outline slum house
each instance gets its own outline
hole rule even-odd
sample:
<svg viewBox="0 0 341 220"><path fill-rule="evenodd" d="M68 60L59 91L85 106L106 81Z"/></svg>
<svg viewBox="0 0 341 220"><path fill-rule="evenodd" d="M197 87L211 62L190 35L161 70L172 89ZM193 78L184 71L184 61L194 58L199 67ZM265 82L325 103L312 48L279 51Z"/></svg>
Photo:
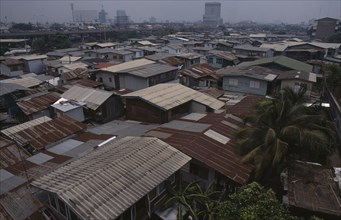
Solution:
<svg viewBox="0 0 341 220"><path fill-rule="evenodd" d="M144 57L144 51L142 49L136 48L128 48L124 50L129 51L133 53L133 59L138 59Z"/></svg>
<svg viewBox="0 0 341 220"><path fill-rule="evenodd" d="M106 49L101 49L93 51L85 51L86 57L91 57L96 58L94 57L101 58L109 60L112 60L120 62L127 62L133 60L133 52L124 50L119 50L104 48Z"/></svg>
<svg viewBox="0 0 341 220"><path fill-rule="evenodd" d="M202 47L204 46L204 42L202 41L186 41L188 42L184 42L182 43L183 47L189 51L191 51L196 47Z"/></svg>
<svg viewBox="0 0 341 220"><path fill-rule="evenodd" d="M233 54L229 52L216 50L213 50L209 51L207 56L206 57L207 63L211 66L215 68L222 68L228 66L234 66L238 64L239 62L238 58Z"/></svg>
<svg viewBox="0 0 341 220"><path fill-rule="evenodd" d="M4 82L0 82L0 108L1 112L4 111L8 111L8 113L10 113L12 108L16 108L15 107L15 104L16 100L25 96L27 91L30 90L30 89L20 85L13 83ZM14 109L13 109L13 111L16 110ZM15 112L13 112L14 115Z"/></svg>
<svg viewBox="0 0 341 220"><path fill-rule="evenodd" d="M63 72L60 76L60 83L64 84L65 83L68 81L71 81L77 79L85 79L89 77L89 73L88 69L84 68L78 68L67 72Z"/></svg>
<svg viewBox="0 0 341 220"><path fill-rule="evenodd" d="M162 141L156 138L140 137L126 137L116 141L110 141L98 147L92 152L85 156L73 161L46 175L32 182L33 186L43 190L48 194L48 202L47 206L61 219L149 219L157 209L161 207L167 196L166 186L175 187L180 180L180 176L179 171L191 158ZM78 176L81 178L70 178L70 176ZM61 181L55 182L56 177Z"/></svg>
<svg viewBox="0 0 341 220"><path fill-rule="evenodd" d="M24 66L23 71L26 73L30 73L43 74L47 71L46 70L44 62L46 61L47 57L46 55L26 55L24 56L17 56L12 58L19 60L20 60L23 62Z"/></svg>
<svg viewBox="0 0 341 220"><path fill-rule="evenodd" d="M244 67L255 66L260 66L269 68L275 70L282 70L280 71L293 70L311 72L313 67L313 66L310 65L305 63L288 57L282 56L275 56L277 57L272 57L264 58L253 61L240 63L238 66Z"/></svg>
<svg viewBox="0 0 341 220"><path fill-rule="evenodd" d="M221 87L221 85L220 81L221 77L215 73L217 69L212 67L207 64L198 64L186 69L179 71L179 73L181 76L181 83L189 87L194 88L201 88L212 87L216 88Z"/></svg>
<svg viewBox="0 0 341 220"><path fill-rule="evenodd" d="M238 45L233 48L234 53L237 55L242 55L250 57L255 57L259 58L266 57L273 57L274 53L273 49L267 48L256 47L249 45Z"/></svg>
<svg viewBox="0 0 341 220"><path fill-rule="evenodd" d="M337 181L335 181L335 176L331 168L314 163L299 161L295 161L294 163L290 163L286 171L281 174L281 177L284 189L283 199L283 203L287 204L292 212L296 215L305 217L307 218L313 215L325 219L341 219L341 208L340 203L341 199L340 194L340 189Z"/></svg>
<svg viewBox="0 0 341 220"><path fill-rule="evenodd" d="M121 116L123 113L123 105L121 101L120 97L112 92L105 91L100 89L96 89L75 85L60 96L65 99L67 99L53 105L53 107L57 109L56 113L62 115L66 114L71 106L83 106L85 119L89 119L97 121L103 123L114 119ZM78 120L78 116L73 114L74 116L69 115L74 118L75 116Z"/></svg>
<svg viewBox="0 0 341 220"><path fill-rule="evenodd" d="M168 44L162 47L162 48L166 53L171 54L180 54L182 51L182 46L177 44Z"/></svg>
<svg viewBox="0 0 341 220"><path fill-rule="evenodd" d="M139 47L139 49L142 49L145 56L152 55L158 53L165 53L165 50L161 48L161 49L157 47Z"/></svg>
<svg viewBox="0 0 341 220"><path fill-rule="evenodd" d="M207 56L210 50L211 52L212 48L210 47L196 47L192 49L194 50L193 51L204 56Z"/></svg>
<svg viewBox="0 0 341 220"><path fill-rule="evenodd" d="M235 67L228 67L221 69L217 70L217 75L221 76L223 81L222 86L224 91L238 92L243 93L261 95L265 96L273 93L275 89L273 83L278 76L276 72L268 68L257 66L243 67L237 66Z"/></svg>
<svg viewBox="0 0 341 220"><path fill-rule="evenodd" d="M287 71L281 72L276 80L280 83L280 89L283 89L287 87L292 88L297 93L300 89L302 87L306 88L306 94L309 98L312 94L314 85L316 84L317 80L317 75L314 73L302 71L290 70L292 71Z"/></svg>
<svg viewBox="0 0 341 220"><path fill-rule="evenodd" d="M179 54L175 56L184 62L184 64L183 68L188 68L192 66L192 65L199 64L200 62L200 55L199 55L192 53L181 53L183 54Z"/></svg>
<svg viewBox="0 0 341 220"><path fill-rule="evenodd" d="M62 67L63 67L63 65L60 60L48 60L44 62L46 70L46 75L48 75L56 77L60 75L59 71L57 70Z"/></svg>
<svg viewBox="0 0 341 220"><path fill-rule="evenodd" d="M238 187L247 184L252 174L253 166L249 164L245 164L241 162L241 158L236 151L236 144L235 135L238 130L244 127L243 120L231 114L217 113L192 113L183 117L165 124L146 133L145 136L154 136L159 138L192 158L192 160L181 169L183 182L190 183L194 181L198 181L206 187L211 183L215 181L219 190L226 190L227 193L235 192Z"/></svg>
<svg viewBox="0 0 341 220"><path fill-rule="evenodd" d="M97 145L111 137L107 135L97 135L87 132L75 136L71 139L66 140L56 145L33 156L29 156L21 147L17 147L14 143L9 140L0 137L0 144L7 144L4 148L0 147L1 152L0 157L2 158L1 161L0 173L1 177L0 182L0 218L3 219L15 220L34 219L56 219L49 210L44 207L43 202L39 201L37 197L41 198L41 190L36 189L29 186L29 182L53 170L74 158L80 157L92 151Z"/></svg>
<svg viewBox="0 0 341 220"><path fill-rule="evenodd" d="M156 54L143 57L146 58L146 59L161 63L176 67L178 67L178 69L182 69L185 63L185 61L178 58L177 58L175 54L162 53L158 53Z"/></svg>
<svg viewBox="0 0 341 220"><path fill-rule="evenodd" d="M59 68L58 66L58 71L59 75L64 74L62 73L67 72L75 70L79 68L86 69L90 66L89 65L85 63L81 62L74 62L76 63L66 64L62 64Z"/></svg>
<svg viewBox="0 0 341 220"><path fill-rule="evenodd" d="M10 58L5 59L5 60L0 62L0 75L11 78L11 77L15 77L19 76L23 74L24 64L21 60L14 59Z"/></svg>
<svg viewBox="0 0 341 220"><path fill-rule="evenodd" d="M109 60L103 58L99 58L95 57L96 58L88 57L87 57L82 59L82 62L88 65L88 69L96 69L96 66L99 64L107 64L114 65L113 63L109 63Z"/></svg>
<svg viewBox="0 0 341 220"><path fill-rule="evenodd" d="M232 51L234 46L235 46L235 44L226 42L221 42L221 41L217 43L215 47L216 50L225 51Z"/></svg>
<svg viewBox="0 0 341 220"><path fill-rule="evenodd" d="M22 121L34 120L35 119L42 117L42 116L53 117L55 113L54 113L53 109L50 105L55 102L60 98L59 94L50 92L45 92L41 93L37 93L17 100L17 104L21 111L21 113L18 117L22 119Z"/></svg>
<svg viewBox="0 0 341 220"><path fill-rule="evenodd" d="M157 63L153 61L145 59L139 59L110 67L102 69L95 73L98 81L103 82L106 87L117 89L115 90L126 89L133 90L133 91L149 87L157 84L171 81L177 79L177 72L178 68L163 64Z"/></svg>
<svg viewBox="0 0 341 220"><path fill-rule="evenodd" d="M42 150L70 136L82 131L86 129L86 125L66 116L58 117L52 120L44 115L43 117L30 121L2 130L1 129L1 134L13 140L22 147L32 154Z"/></svg>
<svg viewBox="0 0 341 220"><path fill-rule="evenodd" d="M305 42L301 42L301 44L291 45L293 46L288 46L286 50L285 51L285 55L294 59L305 61L315 59L325 59L326 57L330 57L332 58L336 56L341 50L341 44L339 43L333 43L311 42L307 43Z"/></svg>
<svg viewBox="0 0 341 220"><path fill-rule="evenodd" d="M154 123L160 123L160 124L168 122L184 114L192 112L209 112L220 109L224 106L224 103L212 97L182 85L173 83L163 83L144 89L126 94L122 96L126 101L126 118L129 120L133 120Z"/></svg>
<svg viewBox="0 0 341 220"><path fill-rule="evenodd" d="M134 47L152 47L157 45L149 41L144 40L142 41L138 41L132 44Z"/></svg>

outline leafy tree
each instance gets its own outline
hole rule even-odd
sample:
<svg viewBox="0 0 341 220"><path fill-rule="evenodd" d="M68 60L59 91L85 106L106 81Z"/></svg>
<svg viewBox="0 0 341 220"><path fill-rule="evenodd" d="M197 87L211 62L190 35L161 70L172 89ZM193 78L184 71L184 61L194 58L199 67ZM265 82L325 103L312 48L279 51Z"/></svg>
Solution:
<svg viewBox="0 0 341 220"><path fill-rule="evenodd" d="M297 93L288 88L284 89L278 96L273 99L263 101L257 106L254 114L245 119L252 125L237 132L238 150L243 157L242 162L252 162L255 166L255 177L259 180L269 177L276 176L281 172L280 167L292 159L296 159L307 160L321 163L325 163L327 156L333 152L337 138L334 124L326 119L319 110L304 106L306 88L302 87Z"/></svg>
<svg viewBox="0 0 341 220"><path fill-rule="evenodd" d="M221 191L214 191L215 185L213 181L205 190L197 181L188 184L183 190L181 186L177 191L170 187L168 187L168 190L172 196L166 202L166 207L178 202L178 219L182 219L181 213L182 215L181 204L187 209L189 214L192 218L196 220L200 219L205 220L213 220L218 210L220 199L222 195Z"/></svg>
<svg viewBox="0 0 341 220"><path fill-rule="evenodd" d="M258 220L262 219L283 220L291 220L300 219L290 214L285 206L278 202L276 198L275 194L271 189L267 190L256 182L250 184L240 188L236 193L231 195L227 201L221 202L219 206L219 210L216 217L217 220Z"/></svg>
<svg viewBox="0 0 341 220"><path fill-rule="evenodd" d="M34 30L34 28L32 24L30 23L16 23L12 25L11 30L14 31L12 30L16 31L15 30L27 31Z"/></svg>
<svg viewBox="0 0 341 220"><path fill-rule="evenodd" d="M52 50L57 49L62 49L67 48L71 46L71 43L67 36L68 35L66 35L62 33L57 33L57 34L49 36L45 36L38 38L34 39L32 42L32 47L34 51L45 53Z"/></svg>
<svg viewBox="0 0 341 220"><path fill-rule="evenodd" d="M328 65L327 68L326 72L327 76L326 77L326 81L331 90L334 92L337 87L340 87L341 83L341 67L337 65L333 64L334 65Z"/></svg>

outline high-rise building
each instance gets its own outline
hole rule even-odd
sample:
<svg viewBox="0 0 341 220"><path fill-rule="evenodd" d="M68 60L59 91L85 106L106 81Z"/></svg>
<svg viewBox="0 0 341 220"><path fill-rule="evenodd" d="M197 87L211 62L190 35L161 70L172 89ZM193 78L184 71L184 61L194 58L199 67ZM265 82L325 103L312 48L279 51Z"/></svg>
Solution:
<svg viewBox="0 0 341 220"><path fill-rule="evenodd" d="M223 21L221 17L220 18L221 10L221 3L217 2L207 2L209 3L205 3L205 13L203 16L203 23L208 26L213 27L215 27L219 25L222 25Z"/></svg>
<svg viewBox="0 0 341 220"><path fill-rule="evenodd" d="M106 17L107 13L105 12L103 8L102 9L99 13L98 15L99 19L99 22L102 23L106 23Z"/></svg>
<svg viewBox="0 0 341 220"><path fill-rule="evenodd" d="M324 18L323 18L316 20L316 26L315 25L314 29L316 28L316 32L313 33L313 34L316 40L317 39L323 41L327 41L328 39L329 38L337 32L341 30L341 25L340 20L332 18L326 17Z"/></svg>
<svg viewBox="0 0 341 220"><path fill-rule="evenodd" d="M119 25L125 25L129 23L129 18L126 14L125 10L117 10L116 13L117 14L116 19L116 23Z"/></svg>

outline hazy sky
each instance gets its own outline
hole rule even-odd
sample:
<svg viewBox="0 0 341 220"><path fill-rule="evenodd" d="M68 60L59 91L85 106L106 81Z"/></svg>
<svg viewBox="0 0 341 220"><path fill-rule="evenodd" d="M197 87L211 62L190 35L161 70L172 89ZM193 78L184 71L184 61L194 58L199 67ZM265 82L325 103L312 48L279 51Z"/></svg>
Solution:
<svg viewBox="0 0 341 220"><path fill-rule="evenodd" d="M153 15L158 21L162 20L177 21L197 21L201 20L204 13L204 4L209 1L194 0L190 1L182 0L175 0L171 1L165 0L154 0L150 1L138 0L76 0L72 1L66 0L40 0L36 1L26 0L0 0L0 15L1 21L5 21L6 16L7 21L24 22L68 22L72 20L70 3L74 3L75 10L87 10L92 9L100 11L102 5L108 14L108 18L114 18L117 9L123 9L132 20L139 22L146 20ZM310 19L325 17L341 18L341 0L268 0L264 1L256 0L226 0L217 2L222 2L221 15L225 22L236 22L244 20L250 20L258 22L273 22L282 21L286 23L295 23L306 22Z"/></svg>

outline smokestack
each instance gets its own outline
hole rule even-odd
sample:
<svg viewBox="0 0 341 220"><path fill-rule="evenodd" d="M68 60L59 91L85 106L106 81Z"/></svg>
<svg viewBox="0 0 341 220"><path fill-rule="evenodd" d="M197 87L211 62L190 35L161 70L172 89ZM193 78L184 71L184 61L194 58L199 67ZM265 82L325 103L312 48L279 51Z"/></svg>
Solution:
<svg viewBox="0 0 341 220"><path fill-rule="evenodd" d="M72 18L73 23L75 21L74 16L74 6L72 2L71 4Z"/></svg>

